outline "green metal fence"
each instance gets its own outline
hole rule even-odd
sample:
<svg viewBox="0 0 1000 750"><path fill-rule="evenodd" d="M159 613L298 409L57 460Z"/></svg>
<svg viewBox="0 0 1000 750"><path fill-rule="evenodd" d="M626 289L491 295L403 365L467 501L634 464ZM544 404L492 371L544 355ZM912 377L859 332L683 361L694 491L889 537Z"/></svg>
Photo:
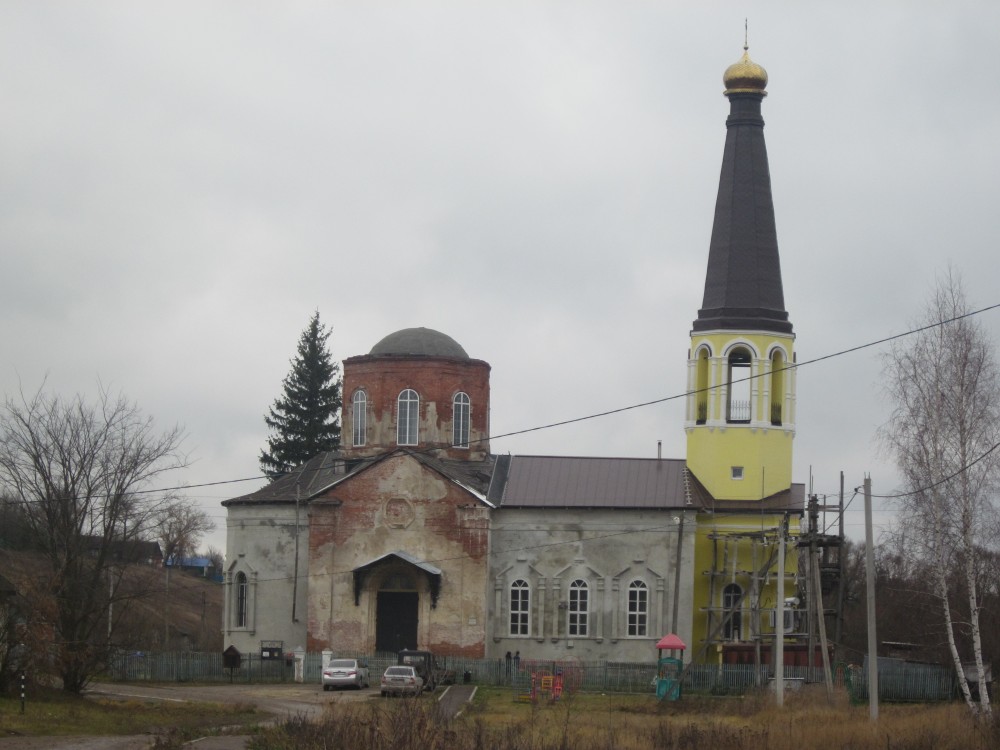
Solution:
<svg viewBox="0 0 1000 750"><path fill-rule="evenodd" d="M878 662L878 692L880 700L892 702L930 702L948 700L956 696L958 688L954 673L949 669L936 665L911 663L893 659L886 659L879 657ZM848 668L845 681L852 700L856 702L866 702L869 697L867 666Z"/></svg>
<svg viewBox="0 0 1000 750"><path fill-rule="evenodd" d="M439 657L439 665L453 672L456 682L466 678L479 685L516 687L530 682L532 674L562 674L567 690L638 693L655 692L656 662L572 661L543 661ZM224 668L222 653L167 652L163 653L120 653L110 661L107 672L111 679L121 681L270 683L291 682L296 678L293 659L261 659L258 653L242 654L240 668L231 670ZM953 674L945 667L899 663L883 664L880 659L879 671L880 699L887 701L946 701L955 695ZM770 685L772 674L770 666L738 665L693 665L686 668L683 684L684 694L741 695ZM846 687L853 700L867 700L866 672L861 668L837 669L837 685ZM374 654L336 653L335 658L366 658L374 683L389 665L396 664L396 655L391 653ZM309 652L303 659L303 681L319 685L323 655ZM785 669L785 679L793 683L822 682L822 670L790 667Z"/></svg>

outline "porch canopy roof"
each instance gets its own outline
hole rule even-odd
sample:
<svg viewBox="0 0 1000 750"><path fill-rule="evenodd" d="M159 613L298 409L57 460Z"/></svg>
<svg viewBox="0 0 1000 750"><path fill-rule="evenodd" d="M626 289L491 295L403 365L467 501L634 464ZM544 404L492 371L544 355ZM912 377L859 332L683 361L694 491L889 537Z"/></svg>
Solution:
<svg viewBox="0 0 1000 750"><path fill-rule="evenodd" d="M438 568L420 560L414 556L402 550L397 550L374 559L358 567L353 570L355 606L360 606L360 596L365 580L369 573L385 563L395 560L401 561L415 568L427 577L431 597L432 607L435 607L439 596L442 571Z"/></svg>

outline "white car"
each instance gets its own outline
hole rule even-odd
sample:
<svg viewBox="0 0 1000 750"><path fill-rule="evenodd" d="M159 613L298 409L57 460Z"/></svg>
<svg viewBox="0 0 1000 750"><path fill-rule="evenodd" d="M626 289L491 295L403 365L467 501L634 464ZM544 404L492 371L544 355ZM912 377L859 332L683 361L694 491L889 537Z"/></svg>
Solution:
<svg viewBox="0 0 1000 750"><path fill-rule="evenodd" d="M358 659L334 659L322 670L322 683L324 691L340 687L353 687L357 689L369 687L369 669L366 661Z"/></svg>
<svg viewBox="0 0 1000 750"><path fill-rule="evenodd" d="M388 667L381 680L381 696L410 694L415 696L421 694L423 687L423 680L413 666L396 665Z"/></svg>

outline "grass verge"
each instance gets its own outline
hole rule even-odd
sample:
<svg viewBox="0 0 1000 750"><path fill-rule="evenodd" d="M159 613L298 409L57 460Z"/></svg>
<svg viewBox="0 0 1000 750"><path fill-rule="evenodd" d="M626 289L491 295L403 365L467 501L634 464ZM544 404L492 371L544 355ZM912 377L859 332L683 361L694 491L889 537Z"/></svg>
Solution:
<svg viewBox="0 0 1000 750"><path fill-rule="evenodd" d="M0 697L0 736L171 734L178 737L195 737L222 726L251 726L267 718L251 704L185 703L170 703L153 700L108 700L69 695L57 690L39 692L28 701L22 715L20 701L16 698Z"/></svg>
<svg viewBox="0 0 1000 750"><path fill-rule="evenodd" d="M722 750L843 750L986 750L1000 747L1000 718L977 722L962 704L882 706L878 723L869 721L867 707L850 706L845 698L830 705L822 692L797 695L780 710L773 706L771 697L765 694L741 698L687 698L677 703L658 703L653 696L577 694L554 704L515 704L509 690L480 690L473 705L455 721L438 717L435 702L430 697L332 706L320 721L308 722L298 716L263 730L250 741L252 750L357 750L430 750L643 750L680 748Z"/></svg>

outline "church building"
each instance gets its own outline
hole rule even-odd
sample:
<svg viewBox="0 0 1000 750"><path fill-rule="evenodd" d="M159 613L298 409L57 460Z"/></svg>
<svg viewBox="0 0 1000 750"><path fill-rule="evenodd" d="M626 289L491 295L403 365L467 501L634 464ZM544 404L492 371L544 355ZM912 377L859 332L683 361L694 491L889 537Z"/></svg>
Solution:
<svg viewBox="0 0 1000 750"><path fill-rule="evenodd" d="M723 76L730 112L702 305L693 324L688 360L687 456L677 459L496 455L490 452L490 366L446 334L421 327L396 331L343 363L343 432L341 448L318 456L254 493L227 500L227 557L224 640L243 652L258 651L265 642L349 654L420 648L446 655L496 659L517 651L523 659L650 661L659 638L673 632L688 644L687 658L699 661L740 660L747 647L769 647L775 636L777 539L785 523L796 534L804 502L803 486L791 483L795 414L794 337L784 302L761 110L768 75L745 53ZM790 556L786 592L794 592L796 566Z"/></svg>

